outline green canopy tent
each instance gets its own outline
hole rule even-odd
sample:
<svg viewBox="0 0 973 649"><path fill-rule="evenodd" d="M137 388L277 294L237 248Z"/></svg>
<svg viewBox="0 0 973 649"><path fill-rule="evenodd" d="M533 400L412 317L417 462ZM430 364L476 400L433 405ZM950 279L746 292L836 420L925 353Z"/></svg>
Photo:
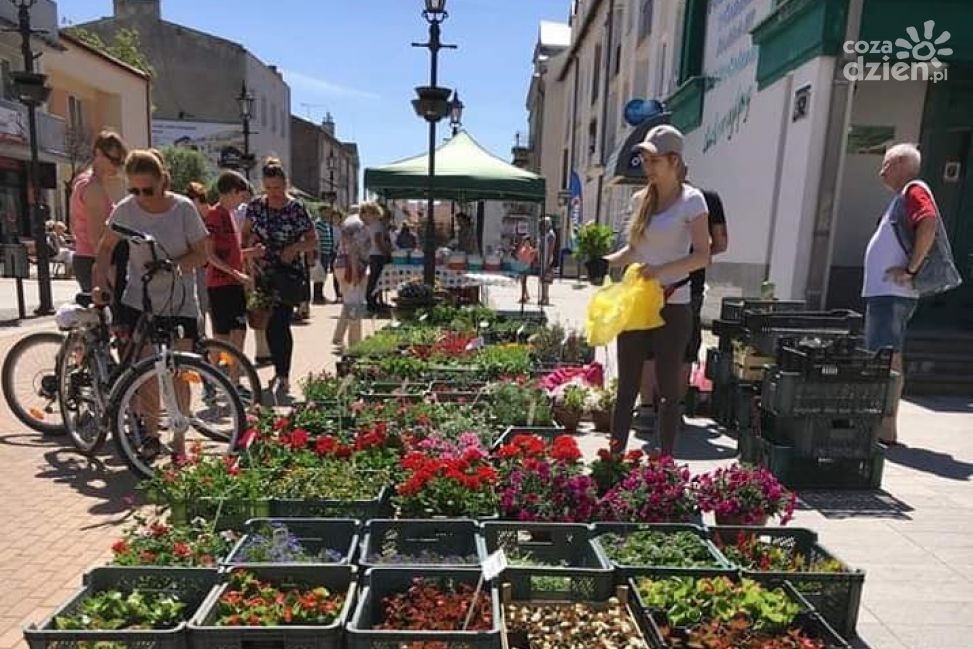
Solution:
<svg viewBox="0 0 973 649"><path fill-rule="evenodd" d="M508 163L490 153L466 132L460 132L437 149L433 198L463 202L494 200L509 200L544 203L546 191L544 178ZM428 155L424 154L384 166L365 169L365 188L386 199L415 199L428 197Z"/></svg>

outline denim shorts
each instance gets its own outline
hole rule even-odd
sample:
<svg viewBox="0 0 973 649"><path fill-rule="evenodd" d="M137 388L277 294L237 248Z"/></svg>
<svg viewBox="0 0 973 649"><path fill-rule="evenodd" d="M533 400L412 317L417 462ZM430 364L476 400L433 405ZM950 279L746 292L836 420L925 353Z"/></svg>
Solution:
<svg viewBox="0 0 973 649"><path fill-rule="evenodd" d="M865 299L866 304L865 327L865 347L871 351L877 351L881 349L890 347L896 352L902 352L904 347L908 324L916 309L918 303L918 299L893 296L878 296Z"/></svg>

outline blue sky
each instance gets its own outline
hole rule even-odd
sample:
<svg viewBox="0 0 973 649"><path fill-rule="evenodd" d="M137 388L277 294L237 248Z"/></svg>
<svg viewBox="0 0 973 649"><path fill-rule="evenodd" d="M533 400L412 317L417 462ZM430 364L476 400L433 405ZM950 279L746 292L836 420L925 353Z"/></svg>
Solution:
<svg viewBox="0 0 973 649"><path fill-rule="evenodd" d="M414 87L428 82L428 50L409 47L412 42L426 41L427 25L420 15L423 0L237 0L233 3L209 0L162 0L163 19L240 42L265 62L282 68L292 91L292 112L318 122L327 110L334 114L340 138L359 142L364 166L378 165L418 153L426 148L427 130L411 109ZM441 51L440 86L458 87L465 106L464 125L471 134L497 155L509 160L515 132L527 132L525 102L531 71L531 58L540 20L566 20L570 0L448 0L449 19L443 25L443 41L459 45L459 49ZM57 0L60 16L76 24L112 14L112 0ZM448 128L443 122L439 129L444 137Z"/></svg>

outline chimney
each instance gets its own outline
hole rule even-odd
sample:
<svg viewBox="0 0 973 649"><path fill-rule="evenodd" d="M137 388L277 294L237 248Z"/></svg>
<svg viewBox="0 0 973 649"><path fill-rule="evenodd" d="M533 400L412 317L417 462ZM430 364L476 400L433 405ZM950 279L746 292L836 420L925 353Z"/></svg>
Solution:
<svg viewBox="0 0 973 649"><path fill-rule="evenodd" d="M113 0L114 16L117 19L123 19L141 21L153 21L157 22L161 20L161 0Z"/></svg>
<svg viewBox="0 0 973 649"><path fill-rule="evenodd" d="M333 137L335 136L336 126L332 115L329 111L325 117L320 128Z"/></svg>

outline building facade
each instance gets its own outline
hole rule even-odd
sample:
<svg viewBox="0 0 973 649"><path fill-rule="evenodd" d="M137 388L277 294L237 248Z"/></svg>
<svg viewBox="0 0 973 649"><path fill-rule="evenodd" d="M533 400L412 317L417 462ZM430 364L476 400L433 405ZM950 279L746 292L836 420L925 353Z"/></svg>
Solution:
<svg viewBox="0 0 973 649"><path fill-rule="evenodd" d="M143 51L155 72L153 79L153 144L158 146L173 145L195 146L204 152L216 168L243 150L241 107L238 98L244 85L254 98L251 126L250 150L259 162L266 156L275 156L290 168L290 90L276 66L264 63L240 44L163 20L161 13L161 0L114 0L113 16L76 26L110 42L120 28L138 31Z"/></svg>
<svg viewBox="0 0 973 649"><path fill-rule="evenodd" d="M335 206L345 210L359 201L359 190L360 163L357 144L340 141L336 136L335 122L329 114L320 125L308 121L296 116L291 116L292 150L293 169L291 175L292 184L305 193L323 200L334 199Z"/></svg>
<svg viewBox="0 0 973 649"><path fill-rule="evenodd" d="M531 138L532 154L550 184L567 188L562 162L582 179L582 221L599 220L621 231L636 184L614 162L631 158L631 146L645 132L625 122L625 106L634 99L657 99L665 105L670 121L686 133L686 158L692 182L720 193L727 211L730 249L715 259L709 277L708 313L724 294L757 294L763 281L775 283L777 297L807 299L814 306L859 308L864 249L890 197L877 174L887 146L905 140L919 143L924 156L923 175L936 194L966 286L922 305L918 320L942 326L973 326L973 127L973 38L953 35L943 66L912 72L881 70L882 60L897 56L861 46L877 42L899 50L898 39L931 42L951 27L973 21L973 5L943 0L915 3L904 0L578 0L570 6L571 45L557 57L556 73L546 75L548 97L563 95L564 131L558 141ZM552 109L546 102L529 102L532 125L539 121L535 111ZM915 55L903 49L906 62L915 62Z"/></svg>

